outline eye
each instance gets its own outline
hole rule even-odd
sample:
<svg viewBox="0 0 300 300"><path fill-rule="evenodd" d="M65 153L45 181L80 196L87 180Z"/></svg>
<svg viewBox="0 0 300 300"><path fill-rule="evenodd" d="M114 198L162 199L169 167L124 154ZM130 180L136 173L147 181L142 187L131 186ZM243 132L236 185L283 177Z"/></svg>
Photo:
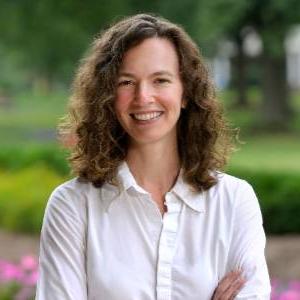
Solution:
<svg viewBox="0 0 300 300"><path fill-rule="evenodd" d="M155 83L161 84L170 83L170 80L166 78L156 78L155 81Z"/></svg>
<svg viewBox="0 0 300 300"><path fill-rule="evenodd" d="M131 80L122 80L118 82L118 86L128 86L133 84L133 81Z"/></svg>

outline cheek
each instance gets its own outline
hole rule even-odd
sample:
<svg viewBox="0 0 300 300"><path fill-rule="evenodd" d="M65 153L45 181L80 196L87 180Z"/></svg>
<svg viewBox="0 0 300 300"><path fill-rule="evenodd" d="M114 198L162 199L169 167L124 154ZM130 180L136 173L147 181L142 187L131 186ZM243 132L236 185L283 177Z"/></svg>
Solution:
<svg viewBox="0 0 300 300"><path fill-rule="evenodd" d="M181 103L181 101L183 97L183 89L181 85L176 85L176 86L169 89L164 90L163 93L163 97L174 104L179 103L177 104Z"/></svg>
<svg viewBox="0 0 300 300"><path fill-rule="evenodd" d="M127 92L121 91L123 92L118 92L116 96L115 105L115 110L117 114L119 114L127 110L130 104L130 101L131 97L129 92Z"/></svg>
<svg viewBox="0 0 300 300"><path fill-rule="evenodd" d="M182 104L182 94L180 90L176 91L173 91L166 94L165 95L163 99L164 99L164 104L172 110L181 110Z"/></svg>

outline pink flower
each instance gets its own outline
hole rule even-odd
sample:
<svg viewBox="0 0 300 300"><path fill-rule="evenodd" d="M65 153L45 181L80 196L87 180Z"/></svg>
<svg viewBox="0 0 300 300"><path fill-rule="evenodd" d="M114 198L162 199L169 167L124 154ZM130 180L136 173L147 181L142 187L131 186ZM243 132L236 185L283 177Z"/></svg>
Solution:
<svg viewBox="0 0 300 300"><path fill-rule="evenodd" d="M300 281L299 281L294 280L290 281L289 285L289 289L300 292Z"/></svg>
<svg viewBox="0 0 300 300"><path fill-rule="evenodd" d="M38 276L38 271L33 271L22 278L22 284L23 284L27 286L35 286L37 284Z"/></svg>
<svg viewBox="0 0 300 300"><path fill-rule="evenodd" d="M272 289L275 289L279 287L280 286L280 282L279 279L275 278L273 278L272 280L271 278L271 283Z"/></svg>
<svg viewBox="0 0 300 300"><path fill-rule="evenodd" d="M275 278L271 280L271 288L272 286L271 292L272 290L271 295L271 300L278 300L278 290L280 287L280 281L277 279Z"/></svg>
<svg viewBox="0 0 300 300"><path fill-rule="evenodd" d="M23 276L23 270L16 265L15 265L11 263L3 263L3 261L0 267L0 280L3 281L11 281L16 280L16 281L20 280Z"/></svg>
<svg viewBox="0 0 300 300"><path fill-rule="evenodd" d="M279 300L299 300L300 298L300 294L299 292L290 290L291 291L286 291L281 294L279 298Z"/></svg>
<svg viewBox="0 0 300 300"><path fill-rule="evenodd" d="M21 259L21 263L20 263L22 268L25 270L36 270L36 269L38 265L38 263L35 257L30 255L26 255L28 256L23 256Z"/></svg>

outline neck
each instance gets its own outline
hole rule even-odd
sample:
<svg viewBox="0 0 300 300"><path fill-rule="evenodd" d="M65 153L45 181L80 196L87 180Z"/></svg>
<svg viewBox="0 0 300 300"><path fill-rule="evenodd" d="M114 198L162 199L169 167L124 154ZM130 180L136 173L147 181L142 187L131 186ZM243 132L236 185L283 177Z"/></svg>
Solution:
<svg viewBox="0 0 300 300"><path fill-rule="evenodd" d="M155 190L164 194L171 189L175 182L179 172L180 166L180 162L177 145L176 143L172 147L162 144L158 144L142 145L136 146L132 145L129 149L126 160L129 167L138 184L148 191Z"/></svg>

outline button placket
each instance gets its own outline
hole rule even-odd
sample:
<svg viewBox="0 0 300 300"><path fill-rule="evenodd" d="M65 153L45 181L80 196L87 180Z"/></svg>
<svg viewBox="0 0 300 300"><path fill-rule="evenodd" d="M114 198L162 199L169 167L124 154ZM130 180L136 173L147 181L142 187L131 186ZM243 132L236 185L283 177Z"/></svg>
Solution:
<svg viewBox="0 0 300 300"><path fill-rule="evenodd" d="M165 204L167 205L168 209L163 218L163 226L160 238L159 245L158 254L157 277L157 300L171 300L172 278L172 263L175 252L176 240L178 230L179 220L179 215L182 207L182 203L175 199L168 193L166 196L166 200Z"/></svg>
<svg viewBox="0 0 300 300"><path fill-rule="evenodd" d="M151 237L151 241L157 246L158 245L161 232L162 228L162 218L160 213L156 205L151 198L151 196L147 194L143 194L139 196L141 197L140 198L144 203L145 207L147 211L147 215L149 219L150 221L151 219L151 229L150 233Z"/></svg>

